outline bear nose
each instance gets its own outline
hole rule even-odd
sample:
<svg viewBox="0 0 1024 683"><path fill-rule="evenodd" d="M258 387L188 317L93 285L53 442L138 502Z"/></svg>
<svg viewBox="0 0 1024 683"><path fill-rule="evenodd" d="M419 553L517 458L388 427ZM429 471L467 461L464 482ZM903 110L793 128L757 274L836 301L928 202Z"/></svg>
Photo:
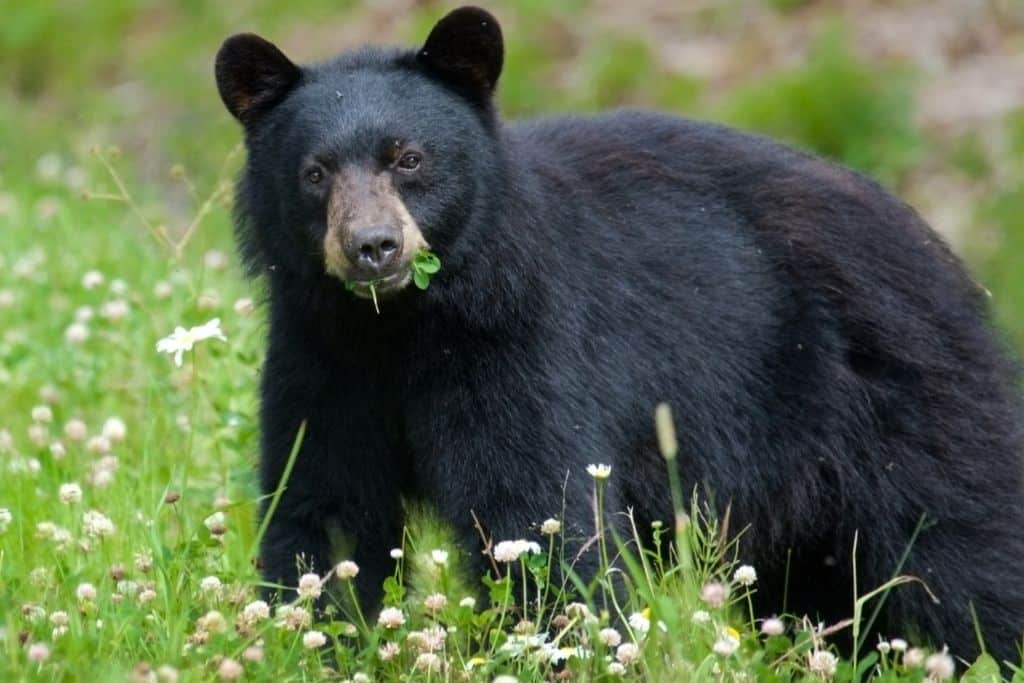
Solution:
<svg viewBox="0 0 1024 683"><path fill-rule="evenodd" d="M402 237L401 233L385 226L376 226L359 231L350 242L347 256L353 264L377 274L385 270L394 263L401 251L402 245Z"/></svg>

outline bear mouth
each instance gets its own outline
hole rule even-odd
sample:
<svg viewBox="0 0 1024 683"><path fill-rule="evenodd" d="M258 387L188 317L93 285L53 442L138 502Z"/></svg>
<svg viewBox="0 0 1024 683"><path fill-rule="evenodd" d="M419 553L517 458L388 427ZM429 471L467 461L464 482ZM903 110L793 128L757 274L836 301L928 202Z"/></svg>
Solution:
<svg viewBox="0 0 1024 683"><path fill-rule="evenodd" d="M375 291L377 297L397 292L406 287L411 280L412 274L411 269L405 268L386 277L369 280L351 280L347 283L351 291L360 298L373 299L372 287Z"/></svg>

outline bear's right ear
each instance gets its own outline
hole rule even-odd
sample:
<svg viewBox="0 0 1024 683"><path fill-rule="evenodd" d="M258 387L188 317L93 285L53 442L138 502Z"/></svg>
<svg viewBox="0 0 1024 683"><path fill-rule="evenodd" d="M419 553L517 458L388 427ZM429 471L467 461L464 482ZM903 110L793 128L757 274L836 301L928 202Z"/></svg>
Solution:
<svg viewBox="0 0 1024 683"><path fill-rule="evenodd" d="M243 33L229 37L223 44L217 54L215 62L215 75L220 96L230 113L246 126L251 125L285 97L301 78L301 70L284 55L275 45L255 34Z"/></svg>

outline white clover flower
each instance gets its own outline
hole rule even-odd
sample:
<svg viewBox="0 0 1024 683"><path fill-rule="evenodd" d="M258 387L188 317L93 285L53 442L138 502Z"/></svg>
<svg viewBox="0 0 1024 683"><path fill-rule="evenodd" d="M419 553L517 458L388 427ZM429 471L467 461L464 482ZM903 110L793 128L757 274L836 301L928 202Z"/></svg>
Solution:
<svg viewBox="0 0 1024 683"><path fill-rule="evenodd" d="M221 304L221 299L220 294L212 290L206 290L201 292L196 302L197 306L200 310L213 310L218 308Z"/></svg>
<svg viewBox="0 0 1024 683"><path fill-rule="evenodd" d="M0 292L0 308L9 308L13 306L18 298L15 292L9 289L2 289Z"/></svg>
<svg viewBox="0 0 1024 683"><path fill-rule="evenodd" d="M218 668L218 675L221 680L229 681L239 679L244 673L244 668L242 664L236 660L231 658L226 657L220 661Z"/></svg>
<svg viewBox="0 0 1024 683"><path fill-rule="evenodd" d="M122 441L126 435L126 426L123 420L115 415L107 419L104 423L101 431L102 435L112 442Z"/></svg>
<svg viewBox="0 0 1024 683"><path fill-rule="evenodd" d="M152 588L148 587L140 591L137 596L137 600L140 604L144 605L149 602L156 599L157 595L156 591Z"/></svg>
<svg viewBox="0 0 1024 683"><path fill-rule="evenodd" d="M431 557L433 561L436 565L443 566L447 565L448 561L449 553L444 550L436 549L431 551Z"/></svg>
<svg viewBox="0 0 1024 683"><path fill-rule="evenodd" d="M717 581L710 581L703 585L701 591L701 599L710 606L714 608L721 608L725 603L729 595L728 587Z"/></svg>
<svg viewBox="0 0 1024 683"><path fill-rule="evenodd" d="M86 425L81 419L73 419L64 424L64 435L71 441L84 441L88 436L88 430Z"/></svg>
<svg viewBox="0 0 1024 683"><path fill-rule="evenodd" d="M65 446L59 441L54 441L49 445L48 449L52 458L59 461L65 458L67 452Z"/></svg>
<svg viewBox="0 0 1024 683"><path fill-rule="evenodd" d="M256 646L250 646L243 651L242 658L250 662L258 662L263 660L264 656L264 651L262 647Z"/></svg>
<svg viewBox="0 0 1024 683"><path fill-rule="evenodd" d="M161 683L178 683L179 679L179 671L172 666L164 664L156 669L156 678Z"/></svg>
<svg viewBox="0 0 1024 683"><path fill-rule="evenodd" d="M112 445L109 439L102 435L97 435L90 438L87 443L86 448L91 452L98 454L109 454L112 449Z"/></svg>
<svg viewBox="0 0 1024 683"><path fill-rule="evenodd" d="M541 533L545 535L553 535L558 534L561 530L561 522L558 520L553 518L549 518L542 523L541 528Z"/></svg>
<svg viewBox="0 0 1024 683"><path fill-rule="evenodd" d="M887 641L881 640L876 644L876 648L882 655L889 653L891 649L891 644Z"/></svg>
<svg viewBox="0 0 1024 683"><path fill-rule="evenodd" d="M95 311L91 306L83 305L75 309L74 316L74 321L80 323L85 324L92 320L95 315Z"/></svg>
<svg viewBox="0 0 1024 683"><path fill-rule="evenodd" d="M297 592L300 598L314 600L320 597L322 593L322 582L320 576L314 573L308 573L303 575L299 578Z"/></svg>
<svg viewBox="0 0 1024 683"><path fill-rule="evenodd" d="M241 616L244 623L251 626L258 622L269 618L270 614L269 606L264 600L256 600L246 604L242 611Z"/></svg>
<svg viewBox="0 0 1024 683"><path fill-rule="evenodd" d="M625 666L622 663L615 661L612 662L607 665L607 674L614 676L620 676L624 674L626 670Z"/></svg>
<svg viewBox="0 0 1024 683"><path fill-rule="evenodd" d="M196 620L197 629L206 633L226 633L228 626L226 619L222 613L216 610L210 610L204 615Z"/></svg>
<svg viewBox="0 0 1024 683"><path fill-rule="evenodd" d="M254 301L250 298L246 297L244 298L240 298L235 301L233 305L233 309L236 314L243 316L247 316L253 313L255 309Z"/></svg>
<svg viewBox="0 0 1024 683"><path fill-rule="evenodd" d="M102 273L96 270L90 270L83 275L81 283L83 288L90 290L100 286L104 281L104 277Z"/></svg>
<svg viewBox="0 0 1024 683"><path fill-rule="evenodd" d="M312 616L307 608L290 605L279 606L276 612L277 626L290 631L297 631L308 627L312 621Z"/></svg>
<svg viewBox="0 0 1024 683"><path fill-rule="evenodd" d="M89 339L90 335L89 327L83 323L78 322L74 322L65 329L65 338L69 343L76 344L83 343Z"/></svg>
<svg viewBox="0 0 1024 683"><path fill-rule="evenodd" d="M734 573L733 579L738 584L749 587L757 581L757 574L755 568L750 565L741 565Z"/></svg>
<svg viewBox="0 0 1024 683"><path fill-rule="evenodd" d="M76 596L80 602L93 601L97 598L97 589L90 583L80 583L76 589Z"/></svg>
<svg viewBox="0 0 1024 683"><path fill-rule="evenodd" d="M359 567L355 562L348 560L339 563L335 568L335 573L338 578L342 580L347 580L355 578L359 572Z"/></svg>
<svg viewBox="0 0 1024 683"><path fill-rule="evenodd" d="M903 656L903 663L906 668L916 668L920 667L924 664L926 657L926 652L920 648L915 647L907 650Z"/></svg>
<svg viewBox="0 0 1024 683"><path fill-rule="evenodd" d="M77 504L77 503L81 502L83 493L79 484L73 482L62 484L59 488L58 496L61 502L67 505Z"/></svg>
<svg viewBox="0 0 1024 683"><path fill-rule="evenodd" d="M509 563L518 560L521 555L525 553L529 553L536 554L542 552L539 544L521 539L512 541L502 541L496 544L492 551L492 555L495 560L499 562Z"/></svg>
<svg viewBox="0 0 1024 683"><path fill-rule="evenodd" d="M101 513L95 510L90 510L84 514L82 519L83 529L88 536L96 538L101 538L111 536L115 531L115 527L112 521L107 517Z"/></svg>
<svg viewBox="0 0 1024 683"><path fill-rule="evenodd" d="M944 647L942 651L928 656L924 664L925 668L931 681L940 681L947 680L954 677L955 671L955 663L952 657L948 653L948 648Z"/></svg>
<svg viewBox="0 0 1024 683"><path fill-rule="evenodd" d="M370 683L371 681L370 677L366 673L362 672L356 672L351 679L352 683Z"/></svg>
<svg viewBox="0 0 1024 683"><path fill-rule="evenodd" d="M0 508L0 533L6 532L13 520L13 516L8 508Z"/></svg>
<svg viewBox="0 0 1024 683"><path fill-rule="evenodd" d="M727 628L721 631L712 648L713 652L722 657L728 657L735 653L740 644L740 639L739 634L734 628Z"/></svg>
<svg viewBox="0 0 1024 683"><path fill-rule="evenodd" d="M218 577L210 575L212 576L207 576L201 579L200 584L200 589L202 593L209 595L216 595L220 593L222 586L221 580Z"/></svg>
<svg viewBox="0 0 1024 683"><path fill-rule="evenodd" d="M37 663L42 663L48 660L50 656L50 649L45 643L32 643L28 649L28 659Z"/></svg>
<svg viewBox="0 0 1024 683"><path fill-rule="evenodd" d="M303 646L307 649L317 649L324 646L326 644L327 640L326 636L320 631L313 630L305 633L302 638Z"/></svg>
<svg viewBox="0 0 1024 683"><path fill-rule="evenodd" d="M472 609L475 608L476 603L476 599L472 597L468 596L461 599L459 603L459 606Z"/></svg>
<svg viewBox="0 0 1024 683"><path fill-rule="evenodd" d="M634 662L639 659L640 653L639 647L635 644L630 642L620 644L616 650L616 659L624 665L627 665Z"/></svg>
<svg viewBox="0 0 1024 683"><path fill-rule="evenodd" d="M838 660L835 654L828 651L815 649L808 654L808 668L811 672L819 675L823 677L832 677L836 672Z"/></svg>
<svg viewBox="0 0 1024 683"><path fill-rule="evenodd" d="M611 471L611 466L604 464L589 464L586 469L589 475L598 480L603 480L609 478Z"/></svg>
<svg viewBox="0 0 1024 683"><path fill-rule="evenodd" d="M890 642L892 649L897 652L904 652L908 649L908 644L906 640L898 638L893 638Z"/></svg>
<svg viewBox="0 0 1024 683"><path fill-rule="evenodd" d="M31 442L36 446L42 448L50 439L50 435L48 430L43 424L37 423L32 423L28 429L28 435Z"/></svg>
<svg viewBox="0 0 1024 683"><path fill-rule="evenodd" d="M49 619L52 625L59 627L68 625L70 621L68 613L65 611L60 610L50 613Z"/></svg>
<svg viewBox="0 0 1024 683"><path fill-rule="evenodd" d="M104 302L100 309L100 315L107 320L115 322L123 319L129 314L130 310L129 304L125 300L116 299Z"/></svg>
<svg viewBox="0 0 1024 683"><path fill-rule="evenodd" d="M209 339L227 340L220 328L220 318L215 318L202 325L187 329L177 326L172 334L158 341L156 345L156 351L174 355L175 366L182 367L182 354L186 351L190 351L196 343Z"/></svg>
<svg viewBox="0 0 1024 683"><path fill-rule="evenodd" d="M392 629L398 628L405 623L405 617L403 613L400 609L393 607L386 607L380 611L377 621L379 625L385 628Z"/></svg>
<svg viewBox="0 0 1024 683"><path fill-rule="evenodd" d="M226 518L223 512L217 511L210 515L204 520L204 524L212 535L223 535L226 531Z"/></svg>
<svg viewBox="0 0 1024 683"><path fill-rule="evenodd" d="M378 656L383 661L389 661L398 655L401 651L400 647L397 643L390 641L386 641L378 648Z"/></svg>
<svg viewBox="0 0 1024 683"><path fill-rule="evenodd" d="M761 627L761 633L767 636L775 636L782 635L785 631L785 625L781 619L773 617L763 620Z"/></svg>
<svg viewBox="0 0 1024 683"><path fill-rule="evenodd" d="M617 647L621 642L621 635L615 628L605 628L600 630L599 635L600 641L605 645L611 648Z"/></svg>
<svg viewBox="0 0 1024 683"><path fill-rule="evenodd" d="M436 672L440 670L442 661L439 656L431 652L427 652L419 655L414 663L414 668L419 671L426 672Z"/></svg>
<svg viewBox="0 0 1024 683"><path fill-rule="evenodd" d="M110 281L110 291L116 295L120 296L125 294L128 290L128 284L123 278L116 278Z"/></svg>
<svg viewBox="0 0 1024 683"><path fill-rule="evenodd" d="M704 610L695 610L691 616L691 622L698 624L702 624L709 623L712 619L711 614Z"/></svg>
<svg viewBox="0 0 1024 683"><path fill-rule="evenodd" d="M170 297L173 292L173 286L168 281L158 281L154 286L153 291L154 297L158 299L165 299Z"/></svg>
<svg viewBox="0 0 1024 683"><path fill-rule="evenodd" d="M228 265L228 257L224 252L216 249L211 249L206 252L203 257L204 266L208 269L215 270L222 270Z"/></svg>
<svg viewBox="0 0 1024 683"><path fill-rule="evenodd" d="M404 555L404 551L400 548L393 548L390 552L390 557L396 560L401 559Z"/></svg>
<svg viewBox="0 0 1024 683"><path fill-rule="evenodd" d="M427 596L424 600L424 608L431 612L440 612L447 604L447 597L441 593L434 593Z"/></svg>
<svg viewBox="0 0 1024 683"><path fill-rule="evenodd" d="M46 404L34 406L31 411L31 417L33 421L43 423L50 423L53 419L52 409Z"/></svg>

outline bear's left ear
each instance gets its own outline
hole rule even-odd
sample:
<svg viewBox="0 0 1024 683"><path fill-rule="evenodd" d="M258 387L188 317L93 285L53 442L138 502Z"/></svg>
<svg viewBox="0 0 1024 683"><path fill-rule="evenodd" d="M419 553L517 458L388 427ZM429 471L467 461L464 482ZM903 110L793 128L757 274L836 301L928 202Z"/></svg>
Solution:
<svg viewBox="0 0 1024 683"><path fill-rule="evenodd" d="M418 61L446 81L464 89L475 96L486 98L493 93L502 69L504 56L503 40L499 24L491 14L480 8L466 6L450 12L435 25L417 56Z"/></svg>

